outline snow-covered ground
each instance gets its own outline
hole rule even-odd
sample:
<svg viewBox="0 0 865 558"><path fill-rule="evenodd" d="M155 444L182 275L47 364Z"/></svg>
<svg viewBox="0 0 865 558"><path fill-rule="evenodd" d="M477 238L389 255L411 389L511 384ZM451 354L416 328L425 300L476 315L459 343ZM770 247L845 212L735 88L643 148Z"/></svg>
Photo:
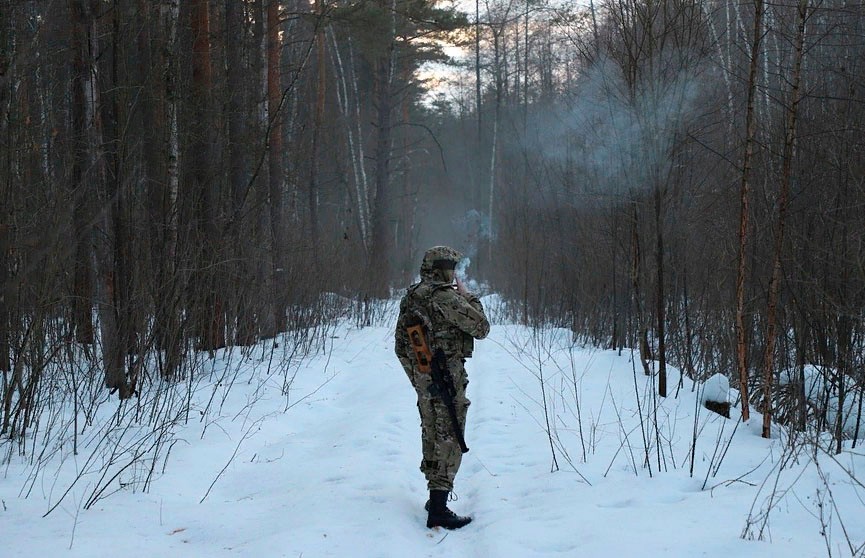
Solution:
<svg viewBox="0 0 865 558"><path fill-rule="evenodd" d="M521 326L497 324L468 364L471 406L466 437L470 449L457 478L455 512L474 515L476 521L460 531L427 530L425 524L426 486L420 470L420 431L413 390L394 356L392 331L387 327L356 328L346 323L330 335L325 352L301 362L287 397L282 394L283 378L266 374L255 351L222 401L226 388L205 380L196 389L191 420L176 430L167 466L160 463L146 493L123 478L139 478L146 473L131 467L109 482L106 494L87 510L81 509L100 477L92 467L69 489L78 471L87 470L88 447L80 447L76 457L65 447L36 474L32 465L14 456L0 471L0 556L97 556L478 557L673 557L862 556L865 453L857 447L838 456L822 452L789 452L782 431L771 441L759 438L760 416L754 413L749 424L727 420L702 408L687 378L677 391L678 371L670 370L670 397L659 402L651 396L654 380L634 368L630 355L571 345L567 332L551 329L536 335ZM226 365L217 354L213 370ZM70 489L57 508L43 516Z"/></svg>

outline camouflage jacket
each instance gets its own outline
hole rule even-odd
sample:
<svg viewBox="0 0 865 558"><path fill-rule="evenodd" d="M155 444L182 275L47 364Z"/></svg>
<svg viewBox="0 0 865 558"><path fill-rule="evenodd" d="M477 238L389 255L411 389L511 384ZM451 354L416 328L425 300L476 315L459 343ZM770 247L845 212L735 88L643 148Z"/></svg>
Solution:
<svg viewBox="0 0 865 558"><path fill-rule="evenodd" d="M395 353L406 369L410 369L415 363L415 356L408 339L406 327L418 323L423 323L431 350L443 349L448 358L468 358L472 356L475 339L483 339L489 333L490 325L480 301L475 294L460 295L449 283L425 279L419 283L412 285L400 302L400 310L395 333Z"/></svg>

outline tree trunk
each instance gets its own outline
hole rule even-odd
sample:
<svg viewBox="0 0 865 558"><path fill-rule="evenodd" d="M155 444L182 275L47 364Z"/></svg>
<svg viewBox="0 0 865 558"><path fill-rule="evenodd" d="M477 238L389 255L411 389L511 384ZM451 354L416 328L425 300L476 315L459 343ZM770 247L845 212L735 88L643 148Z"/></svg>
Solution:
<svg viewBox="0 0 865 558"><path fill-rule="evenodd" d="M665 334L665 319L664 260L664 252L662 208L663 195L660 183L656 180L654 196L655 201L656 241L656 256L657 284L656 303L658 350L658 384L659 396L667 397L667 380Z"/></svg>
<svg viewBox="0 0 865 558"><path fill-rule="evenodd" d="M377 269L381 271L376 275L377 282L370 286L371 293L382 298L388 297L389 291L389 284L392 277L392 242L390 224L392 217L392 193L390 187L390 163L392 127L391 123L393 104L392 83L393 77L395 48L393 32L395 14L394 5L390 5L391 23L390 29L391 33L386 42L386 53L378 58L375 70L377 114L375 197L375 211L373 223L370 269ZM395 0L391 0L391 4L395 4Z"/></svg>
<svg viewBox="0 0 865 558"><path fill-rule="evenodd" d="M767 309L767 339L764 357L763 376L763 416L762 437L771 438L772 406L772 390L774 375L774 360L776 340L776 314L781 275L781 266L787 210L794 154L798 108L801 97L800 92L801 72L804 50L805 25L807 18L808 0L800 0L798 6L798 26L794 45L795 49L794 66L791 78L791 97L787 113L787 123L782 162L782 172L778 204L778 219L774 245L772 273L769 285Z"/></svg>
<svg viewBox="0 0 865 558"><path fill-rule="evenodd" d="M161 296L158 292L165 283L165 218L164 203L166 191L165 174L165 146L166 126L165 111L166 53L166 29L163 25L162 11L166 0L135 0L140 28L135 44L139 61L133 70L135 88L141 92L140 99L141 110L136 113L135 126L142 131L138 136L141 142L142 163L137 178L146 196L147 207L146 220L148 231L149 254L148 271L156 276L156 280L152 282L153 290L149 295L157 308L160 304ZM153 322L155 338L160 339L161 323L157 320Z"/></svg>
<svg viewBox="0 0 865 558"><path fill-rule="evenodd" d="M480 0L476 0L475 5L474 44L475 42L475 87L476 105L477 127L477 144L478 152L480 152L482 141L482 88L481 79L480 56L480 33L479 6Z"/></svg>
<svg viewBox="0 0 865 558"><path fill-rule="evenodd" d="M281 71L280 65L282 44L280 39L279 0L269 0L267 7L267 91L268 113L270 122L269 149L269 198L272 251L272 269L271 286L273 297L274 333L283 332L287 329L286 313L287 303L285 294L287 287L285 279L286 249L284 205L285 187L283 162L284 158L283 147Z"/></svg>
<svg viewBox="0 0 865 558"><path fill-rule="evenodd" d="M401 164L403 176L402 181L398 236L395 240L395 256L399 269L399 280L401 284L409 284L415 271L415 266L412 261L412 247L410 239L410 231L413 226L412 218L413 214L412 203L414 198L412 191L414 187L412 182L409 135L403 133L402 142L403 163ZM401 118L403 123L410 123L410 114L409 110L410 100L408 96L404 96L401 101ZM410 72L407 66L402 69L402 83L410 83Z"/></svg>
<svg viewBox="0 0 865 558"><path fill-rule="evenodd" d="M312 135L312 142L310 162L310 176L308 192L309 227L313 263L317 266L319 250L319 221L318 210L320 157L320 147L326 96L326 55L324 9L323 0L315 0L316 22L316 36L315 40L317 61L317 79L316 96Z"/></svg>
<svg viewBox="0 0 865 558"><path fill-rule="evenodd" d="M101 154L105 161L105 206L110 208L107 225L111 227L110 261L106 267L111 270L112 282L110 289L113 294L110 303L117 330L117 359L125 374L129 354L138 354L137 341L144 320L139 309L135 307L137 277L135 271L132 231L136 224L132 198L140 170L127 163L139 157L139 135L127 134L121 124L134 121L137 103L126 93L132 89L126 86L134 79L127 71L128 42L124 33L124 21L141 21L144 14L137 12L137 4L122 4L115 0L113 8L108 13L111 30L111 48L104 50L102 56L110 65L106 72L111 88L100 94L102 102L94 108L100 111L105 147ZM129 366L129 375L123 377L130 395L135 391L137 367Z"/></svg>
<svg viewBox="0 0 865 558"><path fill-rule="evenodd" d="M94 207L95 212L89 220L92 224L77 232L89 240L80 247L91 258L96 277L95 293L101 337L105 384L112 391L117 390L121 400L131 396L124 368L125 351L119 329L117 297L116 270L113 262L117 238L113 221L116 217L116 209L108 190L101 124L99 114L99 92L93 55L98 51L96 47L96 15L92 10L92 6L87 0L75 0L71 3L73 23L73 45L75 60L72 82L73 92L73 125L80 142L72 181L78 193L85 201L83 207Z"/></svg>
<svg viewBox="0 0 865 558"><path fill-rule="evenodd" d="M0 202L3 208L0 212L0 372L10 372L10 343L11 339L10 306L12 297L11 274L11 255L12 241L11 208L10 204L12 189L12 150L4 146L0 150ZM12 35L14 28L10 5L5 10L0 10L0 137L7 138L9 130L9 115L10 103L9 84L11 80L12 61L15 55Z"/></svg>
<svg viewBox="0 0 865 558"><path fill-rule="evenodd" d="M255 133L257 137L255 143L257 156L252 178L254 191L255 211L254 236L252 240L251 263L253 274L253 287L250 292L253 314L250 318L254 328L255 340L262 337L272 338L275 334L275 325L273 293L273 255L271 239L271 229L269 165L267 161L270 134L269 109L269 50L268 46L269 36L266 21L270 0L256 0L253 30L254 44L253 50L255 75Z"/></svg>
<svg viewBox="0 0 865 558"><path fill-rule="evenodd" d="M235 327L234 343L247 347L255 342L255 320L251 302L253 279L252 265L248 256L254 242L249 242L253 225L251 214L255 213L248 208L251 171L248 154L253 143L249 133L250 112L247 108L251 98L246 93L251 76L245 71L244 54L247 45L244 28L246 16L244 4L235 0L225 0L226 35L233 38L226 43L227 73L227 87L229 178L232 204L231 213L234 217L230 238L233 261L231 276L235 279L232 288L234 303L231 308L234 319L230 321Z"/></svg>
<svg viewBox="0 0 865 558"><path fill-rule="evenodd" d="M612 350L620 349L623 344L620 340L622 333L620 330L620 323L621 319L618 298L618 280L619 275L618 256L618 231L619 227L618 220L619 212L612 208L610 212L611 234L611 245L612 249L611 262L611 277L610 290L611 306L610 311L612 324L611 339L609 348Z"/></svg>
<svg viewBox="0 0 865 558"><path fill-rule="evenodd" d="M753 39L747 88L746 135L740 194L741 210L739 232L739 247L736 289L736 323L737 345L737 365L742 403L742 420L746 422L750 418L747 358L747 334L745 326L745 295L746 253L748 237L750 202L750 185L752 162L754 151L756 131L755 104L758 65L762 38L763 0L755 0L755 11Z"/></svg>
<svg viewBox="0 0 865 558"><path fill-rule="evenodd" d="M841 454L843 450L845 415L845 405L847 394L847 377L851 375L852 348L853 344L852 338L853 334L852 320L848 316L841 314L836 319L837 345L835 366L838 392L835 421L833 428L835 447L835 454ZM846 243L846 232L845 234L845 245Z"/></svg>
<svg viewBox="0 0 865 558"><path fill-rule="evenodd" d="M181 271L178 233L180 149L178 111L179 95L177 89L179 74L177 54L177 35L179 19L179 0L163 0L160 5L160 26L163 30L164 36L160 51L164 78L161 83L164 100L160 117L163 121L165 133L162 147L164 186L160 185L162 191L160 208L164 242L161 248L161 261L160 265L162 280L159 284L156 314L158 327L157 342L160 349L165 351L165 358L161 373L166 378L176 377L182 357L183 339L186 335L182 328L179 310L184 306L182 285L186 284L187 273Z"/></svg>
<svg viewBox="0 0 865 558"><path fill-rule="evenodd" d="M353 48L350 39L347 41L349 54L347 63L343 62L336 36L331 27L328 31L332 46L331 51L334 62L334 70L336 74L338 104L344 121L348 149L352 165L354 189L349 189L349 196L353 198L354 212L356 216L360 240L364 250L368 250L369 234L369 212L368 191L364 163L362 135L359 130L356 138L354 131L355 127L360 125L360 113L356 79L353 72L354 60ZM353 89L349 91L348 81L352 81Z"/></svg>
<svg viewBox="0 0 865 558"><path fill-rule="evenodd" d="M361 214L360 218L363 224L363 245L368 254L370 247L371 212L370 203L369 182L366 170L366 158L364 150L363 131L363 116L361 108L361 102L356 71L355 50L351 41L349 39L349 51L350 57L349 71L350 81L352 85L354 102L354 111L353 120L356 126L357 150L356 165L359 175L359 190L358 194L359 206Z"/></svg>
<svg viewBox="0 0 865 558"><path fill-rule="evenodd" d="M191 128L193 138L191 152L191 178L199 227L198 234L201 252L199 265L193 285L197 297L195 317L201 349L212 350L225 346L225 322L224 307L221 290L218 286L219 256L219 247L222 240L217 221L219 194L218 182L212 180L214 133L213 128L211 91L213 86L211 59L210 24L207 0L193 0L191 7L191 25L193 41L192 75L192 95L194 105L197 109Z"/></svg>
<svg viewBox="0 0 865 558"><path fill-rule="evenodd" d="M529 26L530 2L527 0L525 7L524 34L523 63L523 113L523 135L527 134L529 99L528 101L529 81Z"/></svg>
<svg viewBox="0 0 865 558"><path fill-rule="evenodd" d="M72 198L73 246L74 256L72 318L75 339L78 343L92 345L95 341L92 313L93 305L93 271L88 230L90 226L91 215L94 210L92 197L85 185L84 173L87 168L86 129L87 125L84 106L89 78L88 58L89 54L88 29L85 14L80 12L87 9L86 4L77 0L68 4L74 18L71 33L71 40L73 51L73 60L71 102L72 113L71 134L76 146L75 152L70 171L70 191Z"/></svg>
<svg viewBox="0 0 865 558"><path fill-rule="evenodd" d="M75 161L72 166L71 173L71 183L73 199L72 217L73 221L73 237L72 241L74 254L72 317L75 341L82 344L93 345L95 338L92 315L93 295L92 263L90 259L90 252L87 231L89 224L89 217L91 204L85 191L81 191L83 167L83 162Z"/></svg>
<svg viewBox="0 0 865 558"><path fill-rule="evenodd" d="M9 258L11 243L11 227L6 222L7 216L4 211L0 216L0 372L8 373L10 369L10 339L9 300L11 300L11 287L9 279Z"/></svg>
<svg viewBox="0 0 865 558"><path fill-rule="evenodd" d="M495 85L495 101L490 159L488 202L488 215L489 231L491 235L495 236L494 221L494 206L496 190L497 166L498 129L501 115L501 111L503 88L503 66L500 41L502 31L493 29L494 41L494 63ZM493 242L488 242L488 261L492 263L492 250Z"/></svg>
<svg viewBox="0 0 865 558"><path fill-rule="evenodd" d="M648 341L648 330L643 309L642 290L642 255L639 228L639 217L636 197L631 201L632 207L632 261L631 274L633 293L634 308L636 320L636 331L641 363L645 376L651 375L649 361L651 357Z"/></svg>

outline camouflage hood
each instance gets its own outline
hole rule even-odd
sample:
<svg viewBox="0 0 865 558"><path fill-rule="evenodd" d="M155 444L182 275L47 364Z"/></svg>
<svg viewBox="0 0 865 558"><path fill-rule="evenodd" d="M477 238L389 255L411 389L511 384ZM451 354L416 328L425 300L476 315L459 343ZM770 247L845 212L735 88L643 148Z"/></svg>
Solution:
<svg viewBox="0 0 865 558"><path fill-rule="evenodd" d="M423 259L420 270L421 280L447 282L442 269L451 269L456 266L463 257L463 254L452 248L445 246L436 246L427 250Z"/></svg>

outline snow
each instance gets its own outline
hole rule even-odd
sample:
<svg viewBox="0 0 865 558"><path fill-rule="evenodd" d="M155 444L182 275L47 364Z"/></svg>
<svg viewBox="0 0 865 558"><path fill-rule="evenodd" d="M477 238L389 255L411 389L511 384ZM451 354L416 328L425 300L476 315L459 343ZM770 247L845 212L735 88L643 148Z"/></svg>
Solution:
<svg viewBox="0 0 865 558"><path fill-rule="evenodd" d="M723 403L727 403L730 390L730 386L729 379L722 374L716 373L704 382L700 402L704 403L708 401Z"/></svg>
<svg viewBox="0 0 865 558"><path fill-rule="evenodd" d="M625 354L572 344L568 331L553 329L534 331L517 325L497 323L468 363L470 408L466 438L470 448L457 478L452 510L476 517L467 528L451 532L425 528L426 486L420 470L420 433L414 393L393 354L390 318L377 327L358 328L346 320L333 331L322 350L298 363L288 395L282 394L283 377L266 372L266 347L242 357L218 352L194 388L191 419L173 430L167 465L160 462L145 492L141 480L149 467L129 468L108 484L110 494L82 510L102 471L86 464L91 453L83 438L76 457L66 443L36 471L31 462L0 445L5 461L0 478L0 529L5 557L193 556L380 557L631 557L762 557L862 556L865 528L861 520L865 489L851 473L865 469L865 457L859 447L836 455L820 450L791 451L786 431L776 426L773 440L759 438L761 416L754 412L748 425L737 423L738 408L729 421L699 405L699 388L669 369L670 397L653 397L655 381ZM229 391L219 371L238 371Z"/></svg>
<svg viewBox="0 0 865 558"><path fill-rule="evenodd" d="M812 410L825 412L826 423L834 428L838 420L838 409L843 408L841 427L845 435L850 438L857 437L861 440L865 438L865 425L861 424L858 419L861 414L862 404L861 397L856 396L856 381L847 375L844 379L845 395L842 408L837 388L825 380L829 378L838 378L838 369L826 368L822 369L812 365L805 365L802 369L784 370L780 375L779 384L782 388L786 386L800 390Z"/></svg>

